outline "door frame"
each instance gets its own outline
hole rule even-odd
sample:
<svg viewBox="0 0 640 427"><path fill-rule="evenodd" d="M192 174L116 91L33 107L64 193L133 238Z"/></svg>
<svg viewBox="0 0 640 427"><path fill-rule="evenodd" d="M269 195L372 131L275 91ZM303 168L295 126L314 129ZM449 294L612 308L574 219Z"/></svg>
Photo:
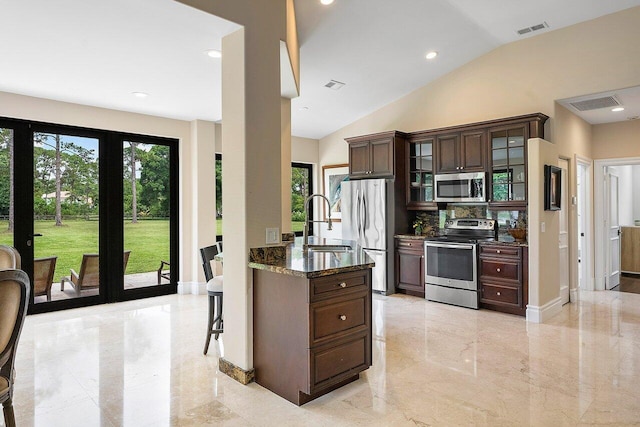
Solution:
<svg viewBox="0 0 640 427"><path fill-rule="evenodd" d="M572 278L573 265L571 262L572 242L571 237L572 219L569 192L570 184L569 180L572 173L572 167L570 159L563 157L559 157L557 166L561 169L563 176L561 180L562 189L561 190L561 206L559 223L561 223L563 215L566 221L563 240L562 236L562 227L559 227L559 254L562 246L565 245L566 261L563 266L563 259L560 258L559 269L566 269L566 289L560 282L560 293L561 301L563 305L572 301L570 293ZM562 167L561 163L566 164L566 168Z"/></svg>
<svg viewBox="0 0 640 427"><path fill-rule="evenodd" d="M605 167L612 166L640 165L640 157L631 157L627 158L620 158L599 160L595 160L594 165L594 236L597 241L608 242L608 227L605 227L605 220L607 217L605 202L608 192L605 185ZM595 253L594 290L606 290L605 281L608 274L607 269L607 265L608 245L594 245Z"/></svg>
<svg viewBox="0 0 640 427"><path fill-rule="evenodd" d="M583 282L580 284L580 273L578 272L577 288L570 289L572 301L577 301L573 294L574 291L577 298L578 289L594 291L593 261L594 257L593 251L594 245L594 238L597 234L593 232L594 226L592 219L592 204L593 160L575 155L575 159L577 167L575 172L576 182L576 187L578 187L578 169L583 168L584 172L584 189L577 192L577 207L582 209L584 218L583 222L585 235L583 250L579 257L580 262L578 266L583 272ZM580 226L578 222L576 225L576 237L580 240ZM576 244L576 261L578 258L578 244Z"/></svg>

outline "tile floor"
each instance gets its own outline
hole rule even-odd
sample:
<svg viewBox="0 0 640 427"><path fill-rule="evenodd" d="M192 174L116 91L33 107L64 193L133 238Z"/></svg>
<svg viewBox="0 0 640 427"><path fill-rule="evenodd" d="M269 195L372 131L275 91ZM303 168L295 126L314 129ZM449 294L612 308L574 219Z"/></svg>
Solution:
<svg viewBox="0 0 640 427"><path fill-rule="evenodd" d="M223 349L224 340L211 346L208 356L202 356L206 319L207 296L180 295L28 316L18 352L15 404L18 426L192 426L215 425L246 426L339 426L343 425L384 426L470 425L509 426L639 425L640 417L640 295L626 292L581 292L581 301L566 305L561 313L546 324L528 324L520 317L483 310L477 311L439 304L408 296L373 297L374 330L373 365L359 380L299 408L254 383L244 387L217 371L218 356Z"/></svg>

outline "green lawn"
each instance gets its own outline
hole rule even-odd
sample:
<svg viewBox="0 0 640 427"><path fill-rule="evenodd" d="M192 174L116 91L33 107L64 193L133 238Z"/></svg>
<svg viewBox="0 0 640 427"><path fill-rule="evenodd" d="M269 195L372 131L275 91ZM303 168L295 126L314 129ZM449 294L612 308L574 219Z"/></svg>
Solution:
<svg viewBox="0 0 640 427"><path fill-rule="evenodd" d="M57 256L56 269L53 281L58 282L62 276L67 276L71 268L79 271L83 253L98 253L98 221L70 220L65 220L62 227L55 227L54 221L35 221L34 228L35 232L43 235L35 238L35 258ZM160 264L161 260L169 261L169 220L140 220L137 224L133 224L128 221L124 223L125 233L125 250L132 250L126 270L127 274L156 271ZM13 234L6 231L7 227L7 221L0 221L0 244L13 245ZM292 222L293 231L302 231L304 222ZM216 221L218 235L222 234L222 219Z"/></svg>
<svg viewBox="0 0 640 427"><path fill-rule="evenodd" d="M67 220L62 227L55 227L54 221L34 221L34 231L44 236L35 238L35 258L57 256L56 269L53 281L58 282L62 276L68 275L71 268L79 271L83 253L98 253L98 221ZM132 250L126 270L127 274L156 271L160 264L160 260L169 260L169 220L141 220L136 224L125 222L125 250ZM7 232L7 221L0 221L0 243L13 245L13 234Z"/></svg>

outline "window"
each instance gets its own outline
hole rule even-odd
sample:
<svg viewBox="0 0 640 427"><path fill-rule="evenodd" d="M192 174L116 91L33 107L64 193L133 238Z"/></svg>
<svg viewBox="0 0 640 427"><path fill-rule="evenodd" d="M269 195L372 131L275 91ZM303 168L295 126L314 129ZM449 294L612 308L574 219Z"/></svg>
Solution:
<svg viewBox="0 0 640 427"><path fill-rule="evenodd" d="M292 163L291 196L291 210L292 230L296 235L301 236L303 232L304 224L304 202L312 193L313 186L312 171L312 164ZM313 219L313 203L310 203L309 210L309 218ZM311 222L309 225L309 235L313 234L313 227Z"/></svg>
<svg viewBox="0 0 640 427"><path fill-rule="evenodd" d="M313 187L312 164L294 163L292 165L291 188L291 229L296 235L301 236L303 232L304 224L304 202L312 193ZM222 240L222 155L217 153L215 158L216 182L216 208L217 240ZM309 207L309 218L313 218L313 203ZM312 234L314 230L310 222L309 233Z"/></svg>

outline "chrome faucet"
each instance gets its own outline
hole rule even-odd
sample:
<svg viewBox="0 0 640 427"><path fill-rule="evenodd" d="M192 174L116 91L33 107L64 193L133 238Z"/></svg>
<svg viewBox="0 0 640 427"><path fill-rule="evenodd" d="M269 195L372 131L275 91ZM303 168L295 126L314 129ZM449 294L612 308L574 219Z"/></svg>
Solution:
<svg viewBox="0 0 640 427"><path fill-rule="evenodd" d="M308 236L309 222L326 222L328 225L328 230L332 230L331 211L331 207L329 199L325 196L319 193L315 193L310 196L306 199L304 204L305 218L304 226L303 231L303 251L305 254L308 250ZM326 201L328 206L327 210L328 214L328 220L309 220L308 215L308 210L309 202L315 197L321 197Z"/></svg>

